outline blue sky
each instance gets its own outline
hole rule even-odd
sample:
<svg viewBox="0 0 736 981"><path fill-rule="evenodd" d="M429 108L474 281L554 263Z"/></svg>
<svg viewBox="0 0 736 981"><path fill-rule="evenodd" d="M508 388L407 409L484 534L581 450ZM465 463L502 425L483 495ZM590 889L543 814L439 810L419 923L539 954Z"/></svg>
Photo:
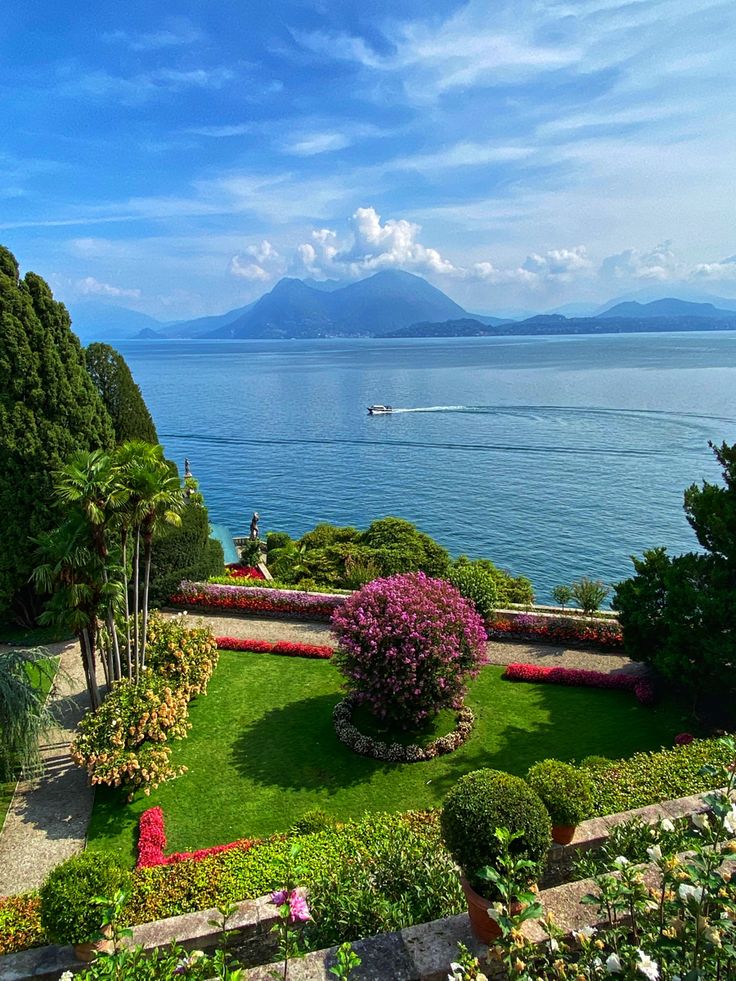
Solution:
<svg viewBox="0 0 736 981"><path fill-rule="evenodd" d="M251 301L283 275L350 280L387 268L402 268L425 276L471 310L544 309L574 300L601 300L652 286L663 295L686 292L736 296L736 8L731 0L485 0L481 2L353 0L148 2L8 2L0 22L0 241L14 251L24 269L39 271L70 306L89 300L127 306L166 320L219 312Z"/></svg>

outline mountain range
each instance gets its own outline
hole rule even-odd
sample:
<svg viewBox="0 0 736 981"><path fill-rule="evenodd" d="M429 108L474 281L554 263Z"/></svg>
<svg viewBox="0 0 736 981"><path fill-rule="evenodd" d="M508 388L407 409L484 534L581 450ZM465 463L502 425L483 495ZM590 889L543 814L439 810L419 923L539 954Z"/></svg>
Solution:
<svg viewBox="0 0 736 981"><path fill-rule="evenodd" d="M80 303L72 312L73 327L83 340L160 339L210 338L215 339L360 337L379 336L474 336L527 334L600 333L643 331L736 329L736 301L723 298L723 308L703 296L701 303L674 298L659 298L646 302L624 297L589 312L585 304L570 304L552 313L514 319L469 313L422 277L391 269L350 284L284 278L258 300L223 314L165 324L139 312L95 303Z"/></svg>

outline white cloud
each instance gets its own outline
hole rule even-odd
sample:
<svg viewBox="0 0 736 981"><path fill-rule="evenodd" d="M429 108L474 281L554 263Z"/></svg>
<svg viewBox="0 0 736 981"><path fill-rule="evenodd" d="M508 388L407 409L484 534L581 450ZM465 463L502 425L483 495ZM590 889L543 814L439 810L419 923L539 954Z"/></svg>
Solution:
<svg viewBox="0 0 736 981"><path fill-rule="evenodd" d="M603 279L622 280L663 281L681 278L685 272L683 265L676 257L671 247L671 243L667 240L647 252L632 248L605 258L601 264L600 274Z"/></svg>
<svg viewBox="0 0 736 981"><path fill-rule="evenodd" d="M706 279L713 280L736 279L736 255L732 255L719 261L708 263L697 263L691 271L691 277L694 279Z"/></svg>
<svg viewBox="0 0 736 981"><path fill-rule="evenodd" d="M578 246L571 249L560 249L550 250L542 255L535 253L530 254L525 261L522 268L533 275L546 280L556 280L562 282L569 282L579 273L592 268L592 263L588 257L584 246Z"/></svg>
<svg viewBox="0 0 736 981"><path fill-rule="evenodd" d="M76 290L80 295L87 296L100 296L114 298L119 298L138 299L141 295L140 289L129 289L117 287L107 283L102 282L91 276L78 280L75 284Z"/></svg>
<svg viewBox="0 0 736 981"><path fill-rule="evenodd" d="M186 46L205 39L201 30L187 20L182 18L170 19L166 27L156 31L139 34L119 30L102 35L104 40L110 42L121 42L134 51L150 51L168 47Z"/></svg>
<svg viewBox="0 0 736 981"><path fill-rule="evenodd" d="M259 244L247 246L244 251L244 255L236 254L230 259L229 270L233 276L251 281L268 281L283 271L283 264L278 252L269 241L264 239Z"/></svg>
<svg viewBox="0 0 736 981"><path fill-rule="evenodd" d="M312 156L345 148L351 144L351 140L346 134L337 132L318 132L305 135L295 140L283 143L283 148L286 153L298 156Z"/></svg>

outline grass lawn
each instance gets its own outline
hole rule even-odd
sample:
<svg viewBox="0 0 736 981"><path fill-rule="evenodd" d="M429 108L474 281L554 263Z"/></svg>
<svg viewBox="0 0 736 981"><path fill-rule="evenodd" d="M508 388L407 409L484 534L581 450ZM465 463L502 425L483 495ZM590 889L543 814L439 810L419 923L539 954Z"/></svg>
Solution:
<svg viewBox="0 0 736 981"><path fill-rule="evenodd" d="M549 757L576 761L594 753L614 758L671 744L675 735L691 724L682 708L668 701L653 709L643 707L627 692L502 681L503 667L487 666L470 688L468 703L476 714L476 725L470 740L454 753L421 764L388 764L355 755L335 738L330 714L340 695L340 676L332 662L223 651L207 695L191 703L192 728L188 738L174 744L174 762L188 766L187 774L128 806L119 792L98 788L88 838L90 847L115 852L127 864L133 864L137 819L144 809L159 804L165 813L168 850L190 850L287 829L304 812L316 806L343 819L368 811L421 809L436 806L460 776L479 767L499 768L522 775L534 761Z"/></svg>

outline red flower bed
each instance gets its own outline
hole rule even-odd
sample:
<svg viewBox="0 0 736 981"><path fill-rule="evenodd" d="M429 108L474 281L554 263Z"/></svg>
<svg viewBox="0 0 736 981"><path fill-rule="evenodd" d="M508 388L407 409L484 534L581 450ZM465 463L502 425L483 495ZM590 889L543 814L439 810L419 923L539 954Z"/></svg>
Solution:
<svg viewBox="0 0 736 981"><path fill-rule="evenodd" d="M189 582L183 581L177 594L171 597L170 603L175 606L216 611L226 610L316 620L328 621L336 607L344 603L346 597L298 592L288 592L264 588Z"/></svg>
<svg viewBox="0 0 736 981"><path fill-rule="evenodd" d="M313 645L280 641L270 641L225 637L216 637L217 648L229 650L239 650L263 653L271 653L279 655L320 659L330 659L334 653L334 649L328 646Z"/></svg>
<svg viewBox="0 0 736 981"><path fill-rule="evenodd" d="M135 868L148 868L162 865L173 864L189 860L197 861L218 853L238 848L248 850L256 844L256 840L245 839L226 844L189 852L178 852L165 855L166 840L163 811L159 806L144 811L139 820L138 859Z"/></svg>
<svg viewBox="0 0 736 981"><path fill-rule="evenodd" d="M265 577L259 568L244 566L238 563L234 563L226 566L228 576L234 579L241 579L245 578L250 579L265 580Z"/></svg>
<svg viewBox="0 0 736 981"><path fill-rule="evenodd" d="M522 615L512 618L499 617L488 621L487 630L489 638L534 640L543 642L581 645L606 649L620 649L623 645L623 637L619 623L602 620L598 621L580 621L573 618L560 618L529 615Z"/></svg>
<svg viewBox="0 0 736 981"><path fill-rule="evenodd" d="M641 703L647 705L653 704L655 700L655 689L651 682L636 675L622 674L615 675L597 671L559 667L549 667L520 663L508 664L504 677L509 680L614 689L632 691Z"/></svg>

